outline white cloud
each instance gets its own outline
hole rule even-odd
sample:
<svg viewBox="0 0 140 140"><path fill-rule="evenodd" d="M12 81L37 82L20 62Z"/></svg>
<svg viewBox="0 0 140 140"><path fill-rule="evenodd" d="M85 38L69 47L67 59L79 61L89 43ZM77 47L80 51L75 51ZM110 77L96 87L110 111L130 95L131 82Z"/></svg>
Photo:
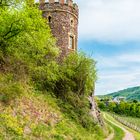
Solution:
<svg viewBox="0 0 140 140"><path fill-rule="evenodd" d="M121 62L135 63L140 63L140 54L133 54L133 51L132 54L125 54L120 56L119 58Z"/></svg>
<svg viewBox="0 0 140 140"><path fill-rule="evenodd" d="M125 49L122 44L129 41L140 42L140 0L87 0L89 1L83 0L72 0L78 3L80 12L79 31L80 40L86 39L89 40L95 40L101 42L105 41L106 43L120 44L121 48ZM123 89L129 87L138 86L140 83L140 53L138 52L125 53L120 55L112 56L109 55L109 49L108 52L108 56L100 56L96 57L97 62L98 60L99 78L96 89L96 94L101 94L108 93ZM126 52L127 50L127 46L125 46Z"/></svg>
<svg viewBox="0 0 140 140"><path fill-rule="evenodd" d="M118 68L124 66L124 64L120 63L120 61L118 57L117 56L109 57L101 56L97 56L96 60L97 58L97 65L100 69L103 68Z"/></svg>
<svg viewBox="0 0 140 140"><path fill-rule="evenodd" d="M109 41L113 42L120 41L139 41L140 39L140 1L138 0L90 0L86 1L84 0L77 0L77 3L79 3L80 13L80 19L79 26L80 26L79 30L79 34L81 38L94 39L101 41Z"/></svg>
<svg viewBox="0 0 140 140"><path fill-rule="evenodd" d="M96 93L94 94L105 94L113 92L124 89L125 88L137 86L140 86L140 72L137 72L137 73L133 71L130 73L129 71L124 73L121 72L115 75L111 73L108 76L107 74L100 76L100 78L96 85Z"/></svg>
<svg viewBox="0 0 140 140"><path fill-rule="evenodd" d="M108 51L108 56L97 56L96 59L98 62L97 67L98 65L98 71L99 79L96 86L96 94L104 94L117 91L126 88L136 86L140 86L140 55L139 51L135 52L127 52L127 45L124 50L123 43L126 42L140 42L140 0L87 0L89 1L81 0L73 0L78 2L80 10L79 33L80 39L95 40L101 42L113 43L114 44L119 43L123 50L124 54L119 54L115 56L111 56ZM133 44L131 49L133 51Z"/></svg>
<svg viewBox="0 0 140 140"><path fill-rule="evenodd" d="M97 66L101 68L107 68L105 69L112 68L119 68L123 67L128 66L130 67L132 64L136 64L136 63L140 65L140 53L134 52L130 53L126 53L115 56L110 56L104 57L106 56L99 56L99 54L96 58L98 61ZM138 67L138 65L135 65L135 67Z"/></svg>
<svg viewBox="0 0 140 140"><path fill-rule="evenodd" d="M97 57L98 61L99 73L98 71L99 78L96 85L96 94L104 94L113 92L126 88L136 86L140 86L140 55L136 52L131 53L125 53L118 56L114 56L108 57L110 56L105 57L101 56ZM134 64L137 63L137 65Z"/></svg>

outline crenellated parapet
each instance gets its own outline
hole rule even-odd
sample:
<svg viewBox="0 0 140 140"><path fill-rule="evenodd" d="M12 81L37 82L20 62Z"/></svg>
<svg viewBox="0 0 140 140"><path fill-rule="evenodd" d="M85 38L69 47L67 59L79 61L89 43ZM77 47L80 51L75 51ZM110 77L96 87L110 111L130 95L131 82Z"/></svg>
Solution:
<svg viewBox="0 0 140 140"><path fill-rule="evenodd" d="M73 0L39 0L40 5L40 9L44 11L47 10L60 10L64 11L69 12L72 14L74 14L78 19L79 8L78 10L78 5L75 3L73 3Z"/></svg>
<svg viewBox="0 0 140 140"><path fill-rule="evenodd" d="M67 4L69 6L73 7L75 3L73 3L73 0L39 0L38 2L42 4L45 3L50 3L50 4L54 3Z"/></svg>

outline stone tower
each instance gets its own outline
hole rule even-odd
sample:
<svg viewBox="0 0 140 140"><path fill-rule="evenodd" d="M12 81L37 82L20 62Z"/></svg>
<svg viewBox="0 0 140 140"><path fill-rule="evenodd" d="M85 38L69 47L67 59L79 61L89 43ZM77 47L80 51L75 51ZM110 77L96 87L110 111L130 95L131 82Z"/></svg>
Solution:
<svg viewBox="0 0 140 140"><path fill-rule="evenodd" d="M79 12L77 4L73 3L73 1L71 0L50 0L47 2L44 0L40 0L40 8L43 12L43 17L45 17L49 23L50 27L51 27L52 33L57 40L57 47L58 45L62 52L62 56L66 55L70 52L72 51L76 51L77 49L78 31L78 18Z"/></svg>

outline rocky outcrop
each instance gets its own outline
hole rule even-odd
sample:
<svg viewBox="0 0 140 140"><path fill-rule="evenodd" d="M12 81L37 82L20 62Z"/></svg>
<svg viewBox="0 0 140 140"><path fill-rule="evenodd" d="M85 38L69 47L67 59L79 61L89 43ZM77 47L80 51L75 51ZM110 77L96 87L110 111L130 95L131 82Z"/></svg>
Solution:
<svg viewBox="0 0 140 140"><path fill-rule="evenodd" d="M90 112L90 116L91 114L94 119L94 121L98 123L102 126L104 125L103 119L102 118L101 113L99 109L95 100L94 96L89 96L88 99L90 103L91 111Z"/></svg>

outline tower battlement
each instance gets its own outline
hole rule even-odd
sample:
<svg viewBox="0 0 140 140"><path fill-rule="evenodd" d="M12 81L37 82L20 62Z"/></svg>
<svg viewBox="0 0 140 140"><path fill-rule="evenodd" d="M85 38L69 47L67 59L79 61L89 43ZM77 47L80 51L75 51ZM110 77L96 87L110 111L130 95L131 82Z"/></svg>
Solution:
<svg viewBox="0 0 140 140"><path fill-rule="evenodd" d="M71 12L69 13L73 14L78 18L79 11L78 6L75 2L74 4L72 0L41 0L39 1L40 5L40 9L44 11L49 9L52 10L62 10L66 12Z"/></svg>
<svg viewBox="0 0 140 140"><path fill-rule="evenodd" d="M55 4L66 5L72 7L77 10L78 10L78 5L75 3L73 3L73 0L39 0L39 3L42 4Z"/></svg>
<svg viewBox="0 0 140 140"><path fill-rule="evenodd" d="M78 31L78 20L79 12L78 5L74 3L73 4L73 0L39 0L40 10L42 10L43 14L43 17L46 18L50 26L52 33L57 40L57 45L61 50L62 52L62 56L67 54L72 51L76 51L77 49Z"/></svg>

